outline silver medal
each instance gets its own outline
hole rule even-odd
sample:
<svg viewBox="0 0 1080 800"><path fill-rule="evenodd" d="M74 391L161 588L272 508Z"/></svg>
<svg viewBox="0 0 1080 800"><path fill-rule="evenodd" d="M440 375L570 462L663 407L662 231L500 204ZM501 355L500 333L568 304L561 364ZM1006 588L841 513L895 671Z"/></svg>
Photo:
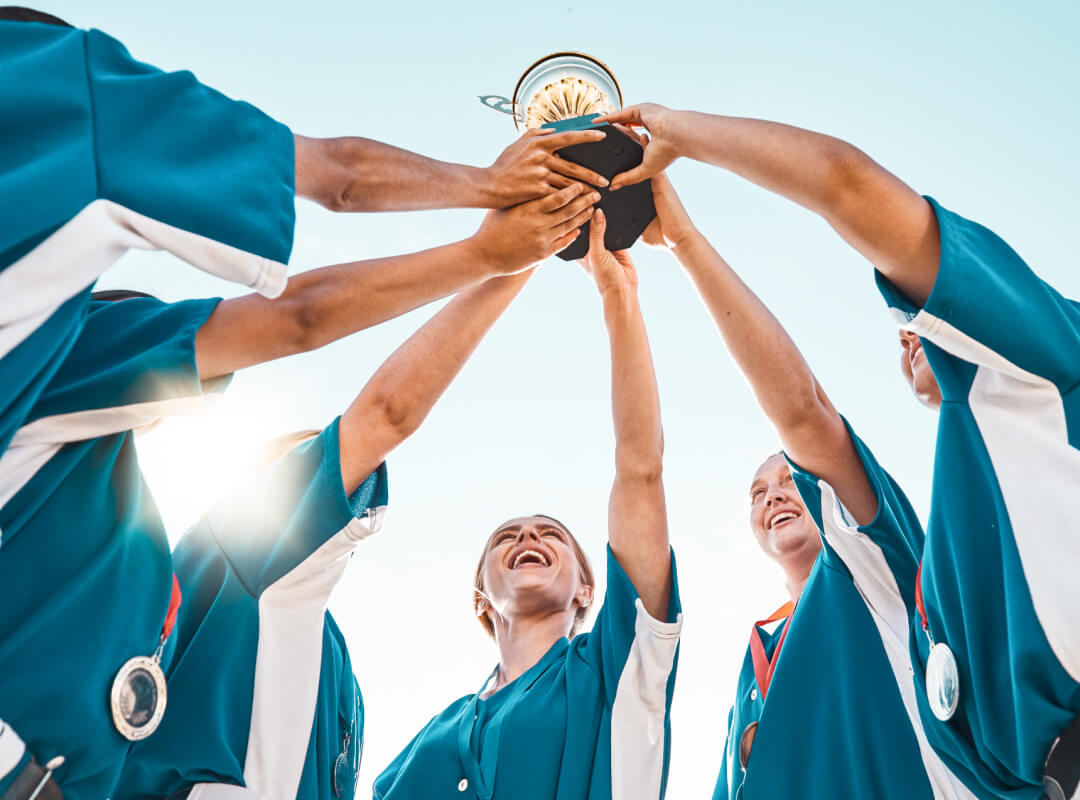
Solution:
<svg viewBox="0 0 1080 800"><path fill-rule="evenodd" d="M140 656L129 659L120 669L113 680L110 702L114 726L127 740L138 741L151 735L159 725L165 710L167 698L165 677L155 653L154 657Z"/></svg>
<svg viewBox="0 0 1080 800"><path fill-rule="evenodd" d="M926 692L930 707L936 718L942 721L947 721L956 713L959 697L959 679L956 659L949 647L943 643L932 643L926 665Z"/></svg>

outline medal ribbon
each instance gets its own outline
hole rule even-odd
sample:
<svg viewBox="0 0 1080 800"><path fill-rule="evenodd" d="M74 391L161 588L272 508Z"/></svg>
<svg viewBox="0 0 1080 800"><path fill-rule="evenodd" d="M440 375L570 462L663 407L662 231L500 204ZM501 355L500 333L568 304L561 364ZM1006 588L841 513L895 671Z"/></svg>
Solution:
<svg viewBox="0 0 1080 800"><path fill-rule="evenodd" d="M795 607L793 602L788 601L765 619L755 622L750 636L750 647L755 676L764 701L769 685L790 625L784 628L771 659L766 656L765 649L761 639L759 627L791 616Z"/></svg>
<svg viewBox="0 0 1080 800"><path fill-rule="evenodd" d="M174 627L182 600L181 590L175 573L172 574L172 584L170 601L167 614L162 627L161 638L160 640L162 644L167 641Z"/></svg>
<svg viewBox="0 0 1080 800"><path fill-rule="evenodd" d="M923 629L929 635L929 631L928 620L924 605L921 584L921 579L922 561L920 561L916 576L915 589L915 602L917 610L920 616Z"/></svg>

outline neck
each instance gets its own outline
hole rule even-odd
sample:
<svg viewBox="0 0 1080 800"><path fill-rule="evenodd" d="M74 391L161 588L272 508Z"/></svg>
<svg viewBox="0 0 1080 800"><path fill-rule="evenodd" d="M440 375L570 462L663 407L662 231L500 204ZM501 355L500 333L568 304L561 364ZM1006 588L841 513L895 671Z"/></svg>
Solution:
<svg viewBox="0 0 1080 800"><path fill-rule="evenodd" d="M565 611L542 616L522 619L499 619L496 625L496 639L500 652L499 670L496 682L491 688L492 692L517 679L540 660L547 651L560 639L568 635L569 625Z"/></svg>

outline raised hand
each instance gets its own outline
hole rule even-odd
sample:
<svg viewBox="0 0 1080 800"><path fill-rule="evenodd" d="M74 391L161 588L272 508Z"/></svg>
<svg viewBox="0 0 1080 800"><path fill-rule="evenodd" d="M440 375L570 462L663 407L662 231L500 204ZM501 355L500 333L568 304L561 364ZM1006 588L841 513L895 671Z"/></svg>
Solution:
<svg viewBox="0 0 1080 800"><path fill-rule="evenodd" d="M604 132L596 130L573 131L553 133L549 130L530 129L502 152L496 160L486 171L499 207L511 206L543 196L555 190L567 188L576 180L596 186L606 186L609 181L596 172L562 159L556 152L564 147L604 139Z"/></svg>
<svg viewBox="0 0 1080 800"><path fill-rule="evenodd" d="M650 246L668 249L673 251L699 233L688 215L666 173L662 172L653 177L651 184L657 216L644 231L641 238L644 243Z"/></svg>
<svg viewBox="0 0 1080 800"><path fill-rule="evenodd" d="M606 219L602 210L596 209L590 227L590 246L585 258L579 262L582 266L593 278L601 295L606 295L609 291L628 292L636 292L638 281L635 265L626 250L612 252L606 249L604 242L604 236L606 229Z"/></svg>
<svg viewBox="0 0 1080 800"><path fill-rule="evenodd" d="M665 169L678 158L681 154L672 139L669 122L671 112L669 108L655 104L647 103L627 107L618 111L599 117L594 122L598 124L608 123L642 127L648 131L650 140L641 165L615 176L611 182L611 189L615 190L623 186L635 184L653 177Z"/></svg>
<svg viewBox="0 0 1080 800"><path fill-rule="evenodd" d="M573 183L567 187L530 201L507 209L490 211L478 231L472 238L480 253L498 273L507 274L518 272L543 260L567 247L578 236L580 227L593 215L594 204L600 200L600 195L583 184Z"/></svg>

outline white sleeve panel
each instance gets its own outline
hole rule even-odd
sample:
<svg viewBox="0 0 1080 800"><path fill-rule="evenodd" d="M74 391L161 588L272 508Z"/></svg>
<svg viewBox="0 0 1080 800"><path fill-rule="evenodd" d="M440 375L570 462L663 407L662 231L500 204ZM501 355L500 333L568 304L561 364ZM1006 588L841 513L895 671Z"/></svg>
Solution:
<svg viewBox="0 0 1080 800"><path fill-rule="evenodd" d="M324 616L329 596L343 574L350 555L362 540L374 532L366 520L354 519L292 570L266 589L259 598L259 626L251 720L244 770L245 786L272 800L294 800L300 783L314 718L320 677Z"/></svg>
<svg viewBox="0 0 1080 800"><path fill-rule="evenodd" d="M21 760L26 750L24 742L11 727L0 720L0 777L5 777L14 770Z"/></svg>
<svg viewBox="0 0 1080 800"><path fill-rule="evenodd" d="M286 285L286 269L284 265L146 217L111 201L98 199L92 202L31 251L0 272L0 356L6 355L44 323L63 303L90 285L129 249L165 250L203 270L225 279L246 285L269 297L277 297Z"/></svg>
<svg viewBox="0 0 1080 800"><path fill-rule="evenodd" d="M661 622L648 615L639 597L636 601L635 634L626 663L620 675L611 717L611 780L613 800L658 800L663 779L667 706L667 685L672 672L682 626L682 615L673 623Z"/></svg>

